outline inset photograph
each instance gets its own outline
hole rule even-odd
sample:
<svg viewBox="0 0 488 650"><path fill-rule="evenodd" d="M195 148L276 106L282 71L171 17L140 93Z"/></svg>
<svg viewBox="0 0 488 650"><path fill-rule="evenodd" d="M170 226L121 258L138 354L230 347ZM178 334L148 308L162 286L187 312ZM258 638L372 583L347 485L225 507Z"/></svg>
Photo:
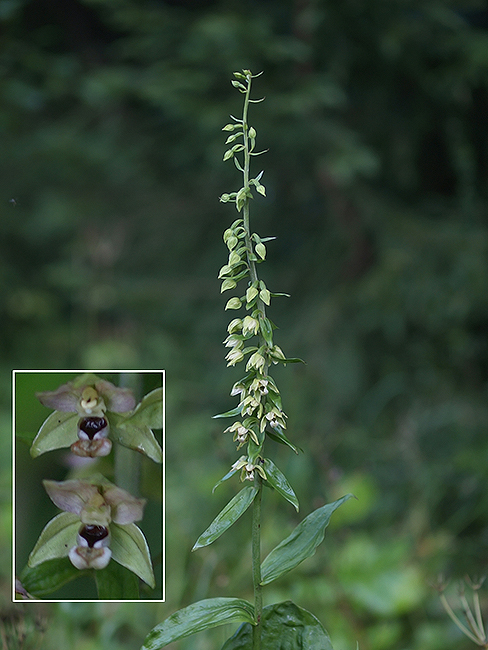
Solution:
<svg viewBox="0 0 488 650"><path fill-rule="evenodd" d="M13 600L84 601L164 601L164 371L20 371L13 371L13 513Z"/></svg>

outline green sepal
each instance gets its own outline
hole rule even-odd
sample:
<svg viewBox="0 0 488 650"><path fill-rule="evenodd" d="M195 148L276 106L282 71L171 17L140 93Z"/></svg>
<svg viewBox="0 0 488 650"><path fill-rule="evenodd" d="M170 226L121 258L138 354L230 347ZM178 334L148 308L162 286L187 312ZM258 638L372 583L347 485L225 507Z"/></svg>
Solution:
<svg viewBox="0 0 488 650"><path fill-rule="evenodd" d="M146 425L152 429L162 429L164 425L164 410L163 405L164 393L162 387L159 387L146 394L131 414L126 418L125 423L137 424L137 426Z"/></svg>
<svg viewBox="0 0 488 650"><path fill-rule="evenodd" d="M26 566L21 573L19 577L24 588L32 595L39 598L42 598L52 593L71 581L83 575L88 575L89 571L81 571L73 566L68 557L48 560L40 564L33 567Z"/></svg>
<svg viewBox="0 0 488 650"><path fill-rule="evenodd" d="M333 650L329 635L316 617L308 611L299 607L290 601L278 603L263 608L262 617L262 628L261 645L263 649L287 648L294 650ZM252 625L245 622L224 644L220 650L252 650Z"/></svg>
<svg viewBox="0 0 488 650"><path fill-rule="evenodd" d="M261 567L261 584L266 585L294 568L304 560L314 555L317 547L324 540L325 529L329 523L332 513L341 505L354 495L349 494L332 503L324 505L311 513L296 527L288 537L275 547L263 561Z"/></svg>
<svg viewBox="0 0 488 650"><path fill-rule="evenodd" d="M299 503L295 493L285 476L270 459L266 458L264 460L264 469L267 476L267 482L282 496L290 503L294 506L297 512L299 511Z"/></svg>
<svg viewBox="0 0 488 650"><path fill-rule="evenodd" d="M41 426L37 434L32 443L30 451L32 457L36 457L48 451L60 448L69 447L78 440L77 427L79 416L76 412L63 412L55 411L49 415Z"/></svg>
<svg viewBox="0 0 488 650"><path fill-rule="evenodd" d="M245 621L250 624L254 624L254 608L249 602L238 598L211 598L194 603L183 609L177 611L164 621L156 626L146 637L141 650L159 650L170 643L207 629L229 623Z"/></svg>
<svg viewBox="0 0 488 650"><path fill-rule="evenodd" d="M76 514L68 512L62 512L49 521L42 531L32 551L29 556L28 563L28 567L34 567L44 562L57 558L62 558L68 556L70 549L76 545L78 531L81 525L80 517Z"/></svg>
<svg viewBox="0 0 488 650"><path fill-rule="evenodd" d="M140 597L138 577L131 571L117 563L112 561L103 569L94 571L97 588L98 598L101 600L138 600Z"/></svg>
<svg viewBox="0 0 488 650"><path fill-rule="evenodd" d="M236 495L227 504L217 516L206 530L202 533L193 547L192 551L210 544L220 537L226 530L232 526L249 507L253 501L257 493L256 487L245 487Z"/></svg>
<svg viewBox="0 0 488 650"><path fill-rule="evenodd" d="M236 416L241 414L242 407L243 406L239 405L236 407L226 412L222 413L212 416L214 420L215 419L231 417L236 417Z"/></svg>
<svg viewBox="0 0 488 650"><path fill-rule="evenodd" d="M161 463L163 459L162 450L152 431L151 427L144 422L146 418L144 411L138 415L136 415L137 408L132 415L127 417L122 414L110 413L109 418L111 429L110 438L124 446L144 454L157 463ZM158 408L152 404L148 406L149 413L147 419L151 421L158 419ZM161 428L156 426L153 423L154 428ZM152 411L154 407L156 414Z"/></svg>
<svg viewBox="0 0 488 650"><path fill-rule="evenodd" d="M141 530L133 523L121 525L113 523L110 525L111 539L110 547L112 551L112 559L128 569L138 576L151 587L155 588L155 580L153 572L149 548L146 540Z"/></svg>
<svg viewBox="0 0 488 650"><path fill-rule="evenodd" d="M303 450L292 443L288 438L283 431L281 427L277 426L270 430L271 429L266 430L266 435L270 437L274 441L287 446L291 449L297 454Z"/></svg>

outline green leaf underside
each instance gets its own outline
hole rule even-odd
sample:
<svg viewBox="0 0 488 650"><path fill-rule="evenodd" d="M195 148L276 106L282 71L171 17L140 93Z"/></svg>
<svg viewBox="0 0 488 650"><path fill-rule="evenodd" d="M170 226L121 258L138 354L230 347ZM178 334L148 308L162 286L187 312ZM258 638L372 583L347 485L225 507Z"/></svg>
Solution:
<svg viewBox="0 0 488 650"><path fill-rule="evenodd" d="M324 539L325 529L329 523L332 513L353 495L349 494L334 502L323 506L314 511L303 520L292 532L288 537L275 547L263 561L261 567L261 584L266 585L294 568L304 560L314 555L317 547Z"/></svg>
<svg viewBox="0 0 488 650"><path fill-rule="evenodd" d="M240 470L235 469L231 469L227 474L218 481L212 489L212 493L215 491L218 486L233 476L233 475L239 471Z"/></svg>
<svg viewBox="0 0 488 650"><path fill-rule="evenodd" d="M301 650L333 650L329 635L318 620L308 611L299 607L290 601L269 605L263 609L261 645L262 649L282 650L286 649ZM244 623L224 644L220 650L252 650L252 626L248 623Z"/></svg>
<svg viewBox="0 0 488 650"><path fill-rule="evenodd" d="M78 440L77 429L77 422L79 417L77 413L63 412L55 411L47 417L33 441L30 452L32 457L36 457L48 451L55 449L68 447Z"/></svg>
<svg viewBox="0 0 488 650"><path fill-rule="evenodd" d="M117 562L138 576L151 587L155 588L155 582L149 549L145 538L141 530L134 523L122 525L113 523L110 525L112 558Z"/></svg>
<svg viewBox="0 0 488 650"><path fill-rule="evenodd" d="M137 576L131 571L117 563L111 561L105 569L94 571L97 587L98 596L100 600L138 600L140 596L139 593L139 581Z"/></svg>
<svg viewBox="0 0 488 650"><path fill-rule="evenodd" d="M193 547L192 551L210 544L220 537L249 507L257 494L257 490L253 487L245 487L226 505L209 526L199 538Z"/></svg>
<svg viewBox="0 0 488 650"><path fill-rule="evenodd" d="M46 596L57 590L69 582L83 575L87 575L89 571L81 571L73 566L68 557L49 560L33 567L26 566L20 575L20 579L24 588L31 594L36 597L41 598Z"/></svg>
<svg viewBox="0 0 488 650"><path fill-rule="evenodd" d="M62 512L48 522L42 531L40 536L29 557L28 563L29 567L33 567L48 560L65 557L69 554L69 550L76 545L77 533L81 524L79 516L75 514L67 512Z"/></svg>
<svg viewBox="0 0 488 650"><path fill-rule="evenodd" d="M141 650L157 650L173 642L203 630L229 623L238 622L246 622L254 625L254 608L249 602L236 598L213 598L196 602L183 609L179 610L153 629L147 636Z"/></svg>
<svg viewBox="0 0 488 650"><path fill-rule="evenodd" d="M146 395L144 397L130 416L125 419L126 424L130 423L139 426L144 425L152 429L163 429L163 387L155 389Z"/></svg>
<svg viewBox="0 0 488 650"><path fill-rule="evenodd" d="M115 441L131 449L141 452L156 462L161 463L163 459L161 448L149 426L143 422L134 421L119 414L110 413L109 417L111 428L111 432L110 437Z"/></svg>
<svg viewBox="0 0 488 650"><path fill-rule="evenodd" d="M298 513L299 507L299 503L295 493L284 475L271 460L266 458L264 461L264 469L267 476L268 483L282 496L290 503L293 505Z"/></svg>
<svg viewBox="0 0 488 650"><path fill-rule="evenodd" d="M234 417L241 414L242 407L243 406L239 405L238 406L228 411L212 416L214 420L215 419L231 417Z"/></svg>

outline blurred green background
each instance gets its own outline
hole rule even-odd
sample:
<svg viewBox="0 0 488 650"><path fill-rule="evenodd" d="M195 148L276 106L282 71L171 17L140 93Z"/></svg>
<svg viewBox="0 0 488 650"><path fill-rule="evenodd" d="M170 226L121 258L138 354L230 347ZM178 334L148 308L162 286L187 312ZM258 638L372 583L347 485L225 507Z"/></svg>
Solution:
<svg viewBox="0 0 488 650"><path fill-rule="evenodd" d="M244 369L225 369L223 341L228 320L216 275L228 256L220 234L237 216L232 206L219 204L218 196L241 187L234 165L222 162L225 122L241 110L241 97L229 84L232 71L245 68L266 73L255 82L255 97L267 97L250 112L260 147L270 151L255 161L268 193L252 202L252 226L261 236L276 235L260 273L270 289L292 294L274 301L268 314L280 327L275 340L287 353L308 363L276 371L292 440L305 450L299 457L271 446L267 451L290 480L301 502L301 516L350 490L359 497L336 513L323 547L298 569L265 590L266 602L289 598L313 611L329 630L336 650L425 650L472 648L443 612L432 584L440 571L452 578L486 573L488 533L487 459L488 301L488 6L478 0L166 0L3 0L0 5L3 34L0 49L0 196L1 424L2 428L0 556L4 582L3 629L27 627L34 643L47 620L42 648L136 650L151 627L179 607L206 596L250 596L248 521L244 518L217 543L190 556L191 545L238 487L229 481L212 496L211 488L236 458L235 448L212 415L236 405L227 393ZM11 369L81 369L165 369L167 373L167 601L161 604L9 604ZM291 507L270 494L264 506L264 553L299 521ZM218 648L231 631L221 628L179 644L181 650Z"/></svg>

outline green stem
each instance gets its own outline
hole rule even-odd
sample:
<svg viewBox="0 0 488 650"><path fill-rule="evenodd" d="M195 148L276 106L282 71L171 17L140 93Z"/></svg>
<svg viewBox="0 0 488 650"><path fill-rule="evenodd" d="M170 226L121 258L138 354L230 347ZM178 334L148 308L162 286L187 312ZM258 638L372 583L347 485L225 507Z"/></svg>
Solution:
<svg viewBox="0 0 488 650"><path fill-rule="evenodd" d="M243 133L244 155L243 178L243 188L249 188L250 164L250 153L249 149L248 124L247 119L251 87L251 75L247 76L247 87L244 104L243 113ZM252 246L250 236L250 212L249 199L247 199L243 207L243 222L245 230L245 241L251 280L252 282L257 281L257 274L255 262L249 259L252 250Z"/></svg>
<svg viewBox="0 0 488 650"><path fill-rule="evenodd" d="M254 606L256 623L252 629L252 650L261 650L262 614L262 594L261 575L261 550L260 546L261 520L261 511L262 479L256 471L255 478L255 487L258 491L253 502L252 521L252 565L254 596Z"/></svg>
<svg viewBox="0 0 488 650"><path fill-rule="evenodd" d="M263 604L261 578L261 513L262 479L258 472L255 472L254 485L257 491L253 502L252 515L252 569L254 596L255 624L252 629L252 650L261 650L262 620L262 610ZM249 187L250 167L251 154L249 148L248 126L247 119L249 104L252 78L250 73L247 77L247 84L243 112L244 163L243 168L243 180L245 189ZM245 241L251 282L258 282L258 277L255 261L251 258L252 248L250 225L250 207L248 198L243 207L243 220L245 232ZM260 309L264 312L265 307L263 302L259 299ZM264 343L261 333L259 342Z"/></svg>

